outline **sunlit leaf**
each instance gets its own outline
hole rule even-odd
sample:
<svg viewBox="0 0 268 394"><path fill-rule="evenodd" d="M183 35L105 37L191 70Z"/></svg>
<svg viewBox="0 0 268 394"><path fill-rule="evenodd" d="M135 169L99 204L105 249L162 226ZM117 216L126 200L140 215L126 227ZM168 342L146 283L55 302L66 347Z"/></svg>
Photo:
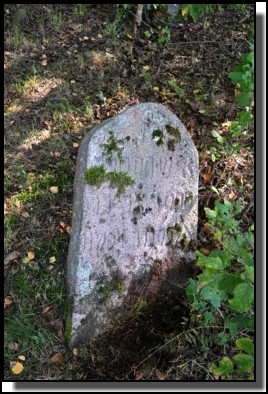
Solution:
<svg viewBox="0 0 268 394"><path fill-rule="evenodd" d="M31 251L27 253L27 256L29 260L34 260L35 256L35 252Z"/></svg>
<svg viewBox="0 0 268 394"><path fill-rule="evenodd" d="M247 312L252 306L252 305L254 298L254 288L252 284L244 283L240 283L235 287L234 292L234 298L228 301L230 306L234 309L239 312Z"/></svg>
<svg viewBox="0 0 268 394"><path fill-rule="evenodd" d="M246 354L236 354L233 358L234 362L240 366L240 372L244 373L248 372L252 370L254 366L254 358L252 355Z"/></svg>
<svg viewBox="0 0 268 394"><path fill-rule="evenodd" d="M230 374L233 370L233 364L232 360L228 357L223 357L223 359L219 361L219 366L213 363L210 368L210 370L214 375L219 376Z"/></svg>
<svg viewBox="0 0 268 394"><path fill-rule="evenodd" d="M4 260L4 265L6 265L10 262L16 259L20 256L20 253L18 251L14 251L10 253Z"/></svg>
<svg viewBox="0 0 268 394"><path fill-rule="evenodd" d="M53 186L51 187L50 188L50 192L54 194L58 193L58 187L57 186Z"/></svg>
<svg viewBox="0 0 268 394"><path fill-rule="evenodd" d="M241 338L236 340L236 346L237 348L242 350L249 354L253 355L254 353L254 343L252 339L245 337L246 338Z"/></svg>
<svg viewBox="0 0 268 394"><path fill-rule="evenodd" d="M11 370L13 374L19 374L23 371L24 367L20 362L11 362L10 365Z"/></svg>

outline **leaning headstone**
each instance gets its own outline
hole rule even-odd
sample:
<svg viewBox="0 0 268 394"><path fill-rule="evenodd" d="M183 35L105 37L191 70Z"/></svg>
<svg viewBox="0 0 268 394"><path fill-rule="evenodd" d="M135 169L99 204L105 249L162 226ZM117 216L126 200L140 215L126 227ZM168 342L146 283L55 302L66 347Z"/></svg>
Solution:
<svg viewBox="0 0 268 394"><path fill-rule="evenodd" d="M185 285L193 264L197 230L198 176L198 156L196 148L181 121L169 110L160 104L146 103L132 106L118 115L93 128L84 138L79 149L74 187L73 222L68 257L68 311L66 319L66 336L71 347L82 341L89 340L104 332L130 310L155 298L161 291L171 295Z"/></svg>

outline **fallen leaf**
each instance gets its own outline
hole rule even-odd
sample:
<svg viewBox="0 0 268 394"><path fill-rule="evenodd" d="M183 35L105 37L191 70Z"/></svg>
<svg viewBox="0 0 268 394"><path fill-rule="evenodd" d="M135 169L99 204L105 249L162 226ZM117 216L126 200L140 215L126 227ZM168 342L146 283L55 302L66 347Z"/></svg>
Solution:
<svg viewBox="0 0 268 394"><path fill-rule="evenodd" d="M47 57L48 56L44 54L40 57L43 59L46 59Z"/></svg>
<svg viewBox="0 0 268 394"><path fill-rule="evenodd" d="M22 217L27 218L29 217L29 213L27 211L23 211L21 214Z"/></svg>
<svg viewBox="0 0 268 394"><path fill-rule="evenodd" d="M10 253L4 260L4 265L6 265L10 262L16 259L20 256L20 253L18 251L14 251Z"/></svg>
<svg viewBox="0 0 268 394"><path fill-rule="evenodd" d="M98 34L97 36L98 38L102 38L102 34Z"/></svg>
<svg viewBox="0 0 268 394"><path fill-rule="evenodd" d="M210 254L210 250L206 248L200 248L200 252L204 254L205 255L209 255Z"/></svg>
<svg viewBox="0 0 268 394"><path fill-rule="evenodd" d="M71 234L72 230L72 227L71 226L67 226L66 228L66 232L69 234Z"/></svg>
<svg viewBox="0 0 268 394"><path fill-rule="evenodd" d="M127 34L127 37L131 40L133 40L133 36L132 36L129 34Z"/></svg>
<svg viewBox="0 0 268 394"><path fill-rule="evenodd" d="M13 301L11 297L6 297L4 300L4 308L5 308L10 305L13 304Z"/></svg>
<svg viewBox="0 0 268 394"><path fill-rule="evenodd" d="M75 80L71 80L70 82L71 84L75 84L77 82Z"/></svg>
<svg viewBox="0 0 268 394"><path fill-rule="evenodd" d="M77 143L73 143L73 147L75 148L79 147L79 144Z"/></svg>
<svg viewBox="0 0 268 394"><path fill-rule="evenodd" d="M146 65L142 67L144 68L143 69L146 71L148 71L150 68L150 66Z"/></svg>
<svg viewBox="0 0 268 394"><path fill-rule="evenodd" d="M61 152L56 151L52 154L56 157L60 157L61 156Z"/></svg>
<svg viewBox="0 0 268 394"><path fill-rule="evenodd" d="M89 37L87 36L85 36L84 35L83 40L89 40Z"/></svg>
<svg viewBox="0 0 268 394"><path fill-rule="evenodd" d="M236 196L236 195L232 190L228 196L230 200L233 200Z"/></svg>
<svg viewBox="0 0 268 394"><path fill-rule="evenodd" d="M24 264L28 264L30 261L31 260L27 257L25 257L22 259L22 263Z"/></svg>
<svg viewBox="0 0 268 394"><path fill-rule="evenodd" d="M42 60L41 64L44 66L48 65L47 64L47 60Z"/></svg>
<svg viewBox="0 0 268 394"><path fill-rule="evenodd" d="M23 370L24 369L23 365L19 362L11 362L10 365L11 370L13 374L20 374Z"/></svg>
<svg viewBox="0 0 268 394"><path fill-rule="evenodd" d="M53 363L57 363L61 364L64 363L64 357L63 353L59 352L55 354L50 358L50 362Z"/></svg>
<svg viewBox="0 0 268 394"><path fill-rule="evenodd" d="M143 377L143 372L141 371L136 371L135 374L135 380L141 380Z"/></svg>
<svg viewBox="0 0 268 394"><path fill-rule="evenodd" d="M60 226L64 229L66 227L66 223L62 221L60 221Z"/></svg>
<svg viewBox="0 0 268 394"><path fill-rule="evenodd" d="M51 258L50 256L49 262L52 264L56 262L56 258L57 257L53 256Z"/></svg>
<svg viewBox="0 0 268 394"><path fill-rule="evenodd" d="M63 323L62 321L58 319L59 320L55 320L48 323L51 327L53 329L56 331L59 331L63 329Z"/></svg>
<svg viewBox="0 0 268 394"><path fill-rule="evenodd" d="M16 350L18 349L19 345L18 343L13 342L9 344L8 347L9 349L17 351Z"/></svg>
<svg viewBox="0 0 268 394"><path fill-rule="evenodd" d="M24 355L20 355L19 357L18 355L18 359L22 361L25 361L26 357Z"/></svg>
<svg viewBox="0 0 268 394"><path fill-rule="evenodd" d="M155 91L159 91L159 87L158 86L154 86L153 89Z"/></svg>
<svg viewBox="0 0 268 394"><path fill-rule="evenodd" d="M74 356L78 356L79 352L77 348L74 348L73 351Z"/></svg>
<svg viewBox="0 0 268 394"><path fill-rule="evenodd" d="M60 339L63 335L63 330L59 330L57 333L57 335Z"/></svg>
<svg viewBox="0 0 268 394"><path fill-rule="evenodd" d="M202 176L205 181L207 181L211 180L212 176L212 173L210 172L208 172L202 175Z"/></svg>
<svg viewBox="0 0 268 394"><path fill-rule="evenodd" d="M54 269L54 265L49 265L48 269L51 271Z"/></svg>
<svg viewBox="0 0 268 394"><path fill-rule="evenodd" d="M42 312L42 314L46 314L50 311L51 307L48 306L44 308Z"/></svg>
<svg viewBox="0 0 268 394"><path fill-rule="evenodd" d="M50 188L50 192L54 194L58 193L58 187L57 186L53 186L51 187Z"/></svg>
<svg viewBox="0 0 268 394"><path fill-rule="evenodd" d="M156 370L156 375L157 379L162 380L164 380L166 377L166 373L162 372L158 370Z"/></svg>
<svg viewBox="0 0 268 394"><path fill-rule="evenodd" d="M35 252L31 251L30 252L29 251L27 255L29 260L34 260L35 256Z"/></svg>

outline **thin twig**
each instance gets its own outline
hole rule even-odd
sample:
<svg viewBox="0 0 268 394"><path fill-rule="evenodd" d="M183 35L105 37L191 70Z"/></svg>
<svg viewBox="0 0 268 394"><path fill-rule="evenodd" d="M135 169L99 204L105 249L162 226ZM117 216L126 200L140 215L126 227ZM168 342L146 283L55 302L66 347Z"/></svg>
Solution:
<svg viewBox="0 0 268 394"><path fill-rule="evenodd" d="M126 379L126 378L129 374L133 372L141 365L146 361L149 359L156 353L162 349L166 346L173 342L173 341L177 339L181 336L185 334L195 330L202 329L218 328L222 329L222 326L208 326L204 327L200 326L183 332L177 335L160 347L158 348L147 357L130 371L130 372L126 374L124 378L122 380Z"/></svg>

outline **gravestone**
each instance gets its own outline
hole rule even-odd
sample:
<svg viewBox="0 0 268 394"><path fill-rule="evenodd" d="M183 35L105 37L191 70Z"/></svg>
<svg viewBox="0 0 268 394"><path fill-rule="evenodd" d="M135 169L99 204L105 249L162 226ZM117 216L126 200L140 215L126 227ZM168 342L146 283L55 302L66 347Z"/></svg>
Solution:
<svg viewBox="0 0 268 394"><path fill-rule="evenodd" d="M73 222L68 257L68 311L66 317L66 337L71 347L82 341L91 339L102 333L125 315L128 310L134 310L140 304L146 304L163 292L171 295L180 290L180 286L185 286L195 259L194 254L197 231L198 180L198 153L182 122L169 110L160 104L146 103L132 106L116 116L93 128L84 138L79 149L74 187Z"/></svg>

